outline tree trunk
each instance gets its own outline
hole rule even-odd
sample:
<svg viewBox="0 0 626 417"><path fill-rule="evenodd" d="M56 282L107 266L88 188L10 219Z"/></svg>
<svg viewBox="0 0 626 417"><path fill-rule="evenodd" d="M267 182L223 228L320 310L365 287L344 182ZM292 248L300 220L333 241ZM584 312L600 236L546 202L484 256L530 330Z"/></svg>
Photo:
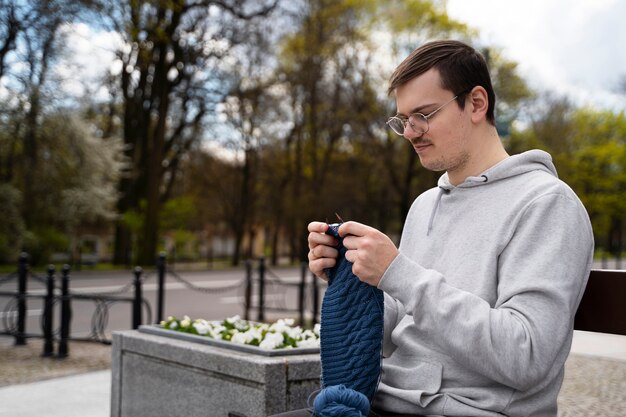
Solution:
<svg viewBox="0 0 626 417"><path fill-rule="evenodd" d="M235 236L235 246L233 256L231 260L231 266L238 266L240 262L241 258L241 250L243 239L243 227L234 226Z"/></svg>
<svg viewBox="0 0 626 417"><path fill-rule="evenodd" d="M33 217L36 210L36 203L34 199L36 194L35 189L35 173L37 172L38 160L38 144L37 135L38 125L37 121L40 109L39 100L39 87L33 86L33 91L30 98L31 107L26 117L26 133L24 139L24 143L26 158L25 160L26 166L24 170L24 185L23 208L23 217L27 229L32 228L34 221Z"/></svg>
<svg viewBox="0 0 626 417"><path fill-rule="evenodd" d="M131 267L131 252L132 238L131 231L123 224L121 222L117 222L115 228L114 249L113 264L118 265L124 265L127 267Z"/></svg>
<svg viewBox="0 0 626 417"><path fill-rule="evenodd" d="M415 174L415 166L417 158L417 154L412 150L411 150L407 158L405 169L405 175L403 181L400 197L399 212L400 210L400 219L404 220L408 214L410 207L412 203L411 198L411 186L412 180Z"/></svg>

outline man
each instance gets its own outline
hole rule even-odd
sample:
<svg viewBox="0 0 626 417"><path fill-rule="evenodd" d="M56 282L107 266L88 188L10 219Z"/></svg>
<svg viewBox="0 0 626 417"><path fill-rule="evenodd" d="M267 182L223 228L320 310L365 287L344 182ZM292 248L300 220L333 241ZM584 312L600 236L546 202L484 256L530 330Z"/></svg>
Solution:
<svg viewBox="0 0 626 417"><path fill-rule="evenodd" d="M593 234L587 213L573 191L558 178L549 154L536 150L509 157L496 131L494 119L495 98L486 63L480 54L462 42L444 40L427 43L410 54L391 76L389 92L395 94L398 112L387 124L411 143L425 169L444 171L437 186L416 198L405 222L399 249L379 230L354 222L345 222L340 228L347 260L353 263L353 273L361 280L385 292L385 333L381 381L372 404L377 415L510 416L557 416L557 400L572 339L574 316L585 287L593 255ZM326 233L326 223L309 223L309 267L316 276L326 278L324 270L336 264L337 241Z"/></svg>

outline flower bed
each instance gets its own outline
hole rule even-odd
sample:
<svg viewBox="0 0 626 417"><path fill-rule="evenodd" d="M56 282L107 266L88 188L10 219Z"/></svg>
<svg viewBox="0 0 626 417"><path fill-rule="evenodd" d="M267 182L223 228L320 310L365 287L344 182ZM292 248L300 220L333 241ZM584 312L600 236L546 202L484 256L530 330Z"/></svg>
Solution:
<svg viewBox="0 0 626 417"><path fill-rule="evenodd" d="M238 316L219 321L210 321L202 319L193 320L186 315L181 319L170 317L159 325L143 325L138 328L139 332L152 334L170 338L189 341L197 343L266 356L276 356L310 354L318 354L320 342L319 335L320 328L317 324L313 330L304 330L298 326L294 326L294 321L290 319L281 319L272 324L255 322L243 320Z"/></svg>
<svg viewBox="0 0 626 417"><path fill-rule="evenodd" d="M320 344L319 333L320 327L318 323L313 330L304 330L298 326L294 326L294 319L280 319L272 324L260 323L244 320L237 316L218 321L209 321L202 319L191 320L187 315L181 320L171 316L166 320L161 322L161 326L165 329L204 336L217 340L225 341L237 344L256 346L265 350L280 349L305 348L319 348Z"/></svg>
<svg viewBox="0 0 626 417"><path fill-rule="evenodd" d="M187 315L181 320L171 316L161 322L161 326L165 329L205 336L218 340L246 345L257 346L263 349L320 348L320 325L316 324L314 330L304 330L298 326L293 327L294 319L280 319L273 324L263 323L256 323L251 321L243 320L238 316L231 317L220 321L210 321L202 319L191 320Z"/></svg>

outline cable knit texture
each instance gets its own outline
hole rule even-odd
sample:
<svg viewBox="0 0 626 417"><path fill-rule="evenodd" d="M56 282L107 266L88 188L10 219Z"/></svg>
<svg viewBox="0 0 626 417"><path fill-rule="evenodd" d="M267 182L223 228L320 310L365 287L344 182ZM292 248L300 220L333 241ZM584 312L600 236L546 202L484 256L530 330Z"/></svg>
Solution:
<svg viewBox="0 0 626 417"><path fill-rule="evenodd" d="M320 394L326 396L325 391L336 386L343 386L362 394L371 402L380 378L384 321L384 297L382 291L359 280L352 272L352 264L345 259L346 250L338 233L339 224L332 224L327 233L339 238L339 254L336 266L326 271L329 278L329 285L324 296L321 313L321 347L322 385L324 389ZM317 415L325 415L315 404ZM340 397L348 398L343 391Z"/></svg>

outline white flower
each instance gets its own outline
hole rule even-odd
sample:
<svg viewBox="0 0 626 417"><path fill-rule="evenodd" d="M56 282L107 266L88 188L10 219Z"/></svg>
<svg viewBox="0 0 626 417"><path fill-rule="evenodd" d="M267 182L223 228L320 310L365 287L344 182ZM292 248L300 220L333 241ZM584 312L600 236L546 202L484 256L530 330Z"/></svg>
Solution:
<svg viewBox="0 0 626 417"><path fill-rule="evenodd" d="M169 328L173 330L177 328L178 327L178 323L176 321L172 321L170 324Z"/></svg>
<svg viewBox="0 0 626 417"><path fill-rule="evenodd" d="M317 338L316 334L312 331L307 329L303 331L301 337L303 340L308 339L317 339Z"/></svg>
<svg viewBox="0 0 626 417"><path fill-rule="evenodd" d="M316 324L315 325L313 331L318 337L320 334L321 325L318 323Z"/></svg>
<svg viewBox="0 0 626 417"><path fill-rule="evenodd" d="M317 348L321 345L319 339L304 339L302 340L297 342L297 347L302 348Z"/></svg>
<svg viewBox="0 0 626 417"><path fill-rule="evenodd" d="M196 320L196 322L194 322L193 326L200 335L204 335L208 334L211 328L210 324L207 321L203 320Z"/></svg>
<svg viewBox="0 0 626 417"><path fill-rule="evenodd" d="M302 338L303 330L298 326L295 327L286 329L286 332L290 338L298 340L301 338Z"/></svg>
<svg viewBox="0 0 626 417"><path fill-rule="evenodd" d="M238 332L232 335L231 342L241 344L246 344L248 343L247 339L248 337L246 333Z"/></svg>
<svg viewBox="0 0 626 417"><path fill-rule="evenodd" d="M216 339L222 339L222 332L226 330L226 329L224 326L218 325L211 328L210 328L209 332L211 336L212 337Z"/></svg>
<svg viewBox="0 0 626 417"><path fill-rule="evenodd" d="M266 334L264 340L260 344L260 348L269 350L274 349L278 347L283 344L284 340L282 333L271 333L271 332Z"/></svg>
<svg viewBox="0 0 626 417"><path fill-rule="evenodd" d="M262 334L258 329L252 328L250 330L246 332L248 339L247 343L251 343L255 339L259 341L263 338Z"/></svg>
<svg viewBox="0 0 626 417"><path fill-rule="evenodd" d="M266 323L259 323L261 324L257 324L253 327L258 331L261 332L266 331L266 332L270 330L270 325Z"/></svg>
<svg viewBox="0 0 626 417"><path fill-rule="evenodd" d="M185 315L183 320L181 322L181 327L185 327L185 328L190 326L191 324L191 320L189 316Z"/></svg>
<svg viewBox="0 0 626 417"><path fill-rule="evenodd" d="M235 315L235 316L228 318L225 319L225 321L229 323L234 324L242 319L240 317L239 315Z"/></svg>
<svg viewBox="0 0 626 417"><path fill-rule="evenodd" d="M293 325L294 321L293 319L280 319L269 327L270 331L274 331L279 333L288 332L289 332L291 326Z"/></svg>

